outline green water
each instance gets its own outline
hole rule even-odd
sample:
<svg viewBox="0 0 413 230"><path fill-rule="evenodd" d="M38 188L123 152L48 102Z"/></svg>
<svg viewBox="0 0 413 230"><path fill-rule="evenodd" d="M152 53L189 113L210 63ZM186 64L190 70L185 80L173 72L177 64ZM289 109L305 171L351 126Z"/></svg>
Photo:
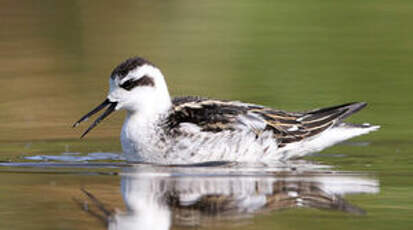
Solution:
<svg viewBox="0 0 413 230"><path fill-rule="evenodd" d="M379 183L379 193L345 195L346 200L366 211L367 215L355 215L350 213L309 208L293 208L257 214L239 221L212 221L217 225L199 225L204 228L235 229L411 229L413 225L413 126L412 119L413 33L411 29L413 2L404 0L325 1L321 0L261 1L121 1L11 1L5 0L0 10L0 162L32 162L23 157L42 155L60 155L66 152L86 154L96 152L121 153L118 137L124 114L120 112L110 117L84 139L79 140L82 129L72 129L71 124L105 98L109 74L116 65L126 58L137 55L148 58L162 69L172 95L199 95L225 99L235 99L293 111L302 110L354 101L367 101L369 106L349 120L353 122L367 122L383 126L379 131L330 148L317 155L305 159L335 167L331 170L367 173ZM80 189L85 186L110 207L125 209L120 190L121 177L115 174L123 171L122 167L40 167L7 165L0 168L0 229L104 229L102 222L82 210L72 199L84 196ZM176 225L172 229L186 229L192 227Z"/></svg>

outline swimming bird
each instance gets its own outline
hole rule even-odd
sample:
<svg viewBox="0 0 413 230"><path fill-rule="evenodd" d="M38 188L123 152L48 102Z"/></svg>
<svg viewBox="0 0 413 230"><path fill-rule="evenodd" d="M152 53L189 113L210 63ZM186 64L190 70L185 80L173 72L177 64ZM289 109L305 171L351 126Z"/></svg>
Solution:
<svg viewBox="0 0 413 230"><path fill-rule="evenodd" d="M99 111L107 107L106 111L94 121L81 137L82 138L100 122L114 111L119 110L127 110L127 115L121 131L121 141L123 152L128 160L167 164L194 163L208 161L226 161L255 162L278 161L301 157L313 152L317 152L344 140L377 130L379 126L364 124L351 124L343 122L344 119L366 106L366 102L356 102L302 112L289 112L249 103L212 99L196 96L170 97L165 79L160 69L150 62L140 57L134 57L128 59L119 65L112 71L109 81L109 92L106 99L94 109L85 115L72 126L75 127Z"/></svg>

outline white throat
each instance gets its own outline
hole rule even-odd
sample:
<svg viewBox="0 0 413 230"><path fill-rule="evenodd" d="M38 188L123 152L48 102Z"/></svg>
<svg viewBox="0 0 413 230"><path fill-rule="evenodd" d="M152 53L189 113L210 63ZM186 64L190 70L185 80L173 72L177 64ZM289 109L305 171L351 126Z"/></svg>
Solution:
<svg viewBox="0 0 413 230"><path fill-rule="evenodd" d="M129 72L127 76L121 79L117 78L110 81L111 88L108 96L109 100L113 101L118 103L116 109L125 109L127 112L127 116L121 132L121 141L124 153L128 155L128 159L139 160L149 160L151 153L160 151L158 144L159 142L159 121L167 116L172 108L172 102L164 77L159 69L150 65L145 65ZM136 81L144 77L150 78L153 84L138 86L130 90L123 89L118 86L131 79ZM146 156L139 155L145 153Z"/></svg>

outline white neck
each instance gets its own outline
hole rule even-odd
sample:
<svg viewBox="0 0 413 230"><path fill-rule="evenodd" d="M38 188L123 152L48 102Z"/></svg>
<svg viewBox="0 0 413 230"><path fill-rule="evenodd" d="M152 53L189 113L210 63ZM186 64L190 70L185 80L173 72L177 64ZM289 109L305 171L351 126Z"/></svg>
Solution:
<svg viewBox="0 0 413 230"><path fill-rule="evenodd" d="M148 101L141 103L138 110L131 110L127 111L127 114L128 118L136 119L143 122L147 122L150 123L158 120L160 116L161 116L168 113L168 112L172 107L172 103L170 98L168 94L167 100L163 99L164 100L154 99L148 99Z"/></svg>
<svg viewBox="0 0 413 230"><path fill-rule="evenodd" d="M172 108L172 103L165 80L159 69L149 66L139 68L136 73L132 71L129 75L143 75L138 71L142 71L154 80L154 86L145 87L141 87L134 89L129 93L124 90L117 88L112 90L108 98L113 97L113 101L118 101L118 107L127 110L127 117L123 126L121 134L121 141L124 153L128 156L128 159L151 161L156 160L152 158L160 154L152 154L161 152L162 142L159 135L160 131L159 121L167 116ZM117 93L119 93L119 98L127 98L127 100L116 100ZM125 93L129 95L121 95Z"/></svg>
<svg viewBox="0 0 413 230"><path fill-rule="evenodd" d="M164 143L158 138L160 138L159 134L160 130L159 122L168 115L168 110L171 109L172 104L170 100L169 103L155 103L153 108L143 108L138 111L128 111L121 133L121 142L123 150L128 159L138 161L154 161L158 160L153 158L159 156L153 153L161 152L162 147L158 144Z"/></svg>

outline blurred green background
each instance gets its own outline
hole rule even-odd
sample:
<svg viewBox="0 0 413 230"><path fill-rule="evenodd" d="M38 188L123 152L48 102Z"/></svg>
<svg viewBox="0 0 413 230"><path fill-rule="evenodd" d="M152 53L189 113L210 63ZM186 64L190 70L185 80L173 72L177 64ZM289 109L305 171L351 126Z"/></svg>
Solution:
<svg viewBox="0 0 413 230"><path fill-rule="evenodd" d="M365 229L411 228L413 213L412 155L413 139L412 105L413 67L413 2L406 0L364 0L330 1L322 0L196 1L188 0L166 1L21 1L1 0L0 16L0 160L23 161L22 156L41 154L59 154L66 151L87 153L97 151L121 152L118 138L124 114L120 112L110 117L82 141L79 137L85 126L73 130L70 125L106 97L109 75L114 67L129 56L142 56L156 64L164 73L172 95L197 95L256 103L287 110L297 111L354 101L366 101L370 106L349 120L356 122L368 122L382 126L381 131L352 140L369 146L339 145L311 158L341 169L373 172L380 178L382 192L377 196L352 198L371 214L365 218L333 218L317 212L318 218L306 211L300 213L298 222L290 216L275 219L286 229L295 229L300 227L317 228L330 226L357 227ZM19 197L15 185L6 183L0 185L6 192L0 192L0 217L25 215L20 205L8 198L10 192ZM328 156L345 153L346 157L338 158ZM9 224L17 224L17 220L9 218ZM114 186L118 179L108 178ZM0 174L6 180L12 175ZM81 178L86 184L93 180ZM50 181L42 177L38 181ZM49 226L54 230L58 224ZM69 229L74 226L62 224Z"/></svg>

